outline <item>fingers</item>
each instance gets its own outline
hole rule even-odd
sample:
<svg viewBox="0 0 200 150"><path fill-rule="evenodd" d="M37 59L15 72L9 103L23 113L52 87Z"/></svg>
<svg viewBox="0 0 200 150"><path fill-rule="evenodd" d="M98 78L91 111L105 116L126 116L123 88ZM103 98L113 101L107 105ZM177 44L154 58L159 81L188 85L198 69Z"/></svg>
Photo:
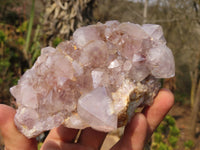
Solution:
<svg viewBox="0 0 200 150"><path fill-rule="evenodd" d="M86 128L86 129L82 131L81 135L80 135L78 143L79 143L86 146L96 149L100 149L101 145L102 145L105 138L107 134L107 133L96 131L91 128Z"/></svg>
<svg viewBox="0 0 200 150"><path fill-rule="evenodd" d="M82 149L86 150L93 149L99 149L101 146L106 136L106 133L96 131L90 128L85 129L82 131L77 144L73 144L75 138L78 132L78 130L66 128L66 127L61 126L52 130L51 131L47 137L42 147L42 150L49 150L50 148L51 147L55 147L53 148L54 150L59 149L71 149L69 150L75 149L77 150Z"/></svg>
<svg viewBox="0 0 200 150"><path fill-rule="evenodd" d="M166 89L162 89L158 94L155 99L153 105L148 107L143 110L143 114L144 114L147 120L148 126L148 137L150 137L151 136L153 132L157 127L174 104L174 97L172 93L168 90Z"/></svg>
<svg viewBox="0 0 200 150"><path fill-rule="evenodd" d="M135 115L131 121L127 126L124 134L120 141L111 149L113 150L142 150L144 146L146 137L149 137L163 119L166 114L170 109L174 103L174 99L173 95L170 91L163 89L162 89L156 97L152 106L148 107L143 110L143 114L141 113ZM74 150L72 149L83 150L81 149L87 150L91 148L94 149L99 149L103 142L106 136L106 133L99 132L94 130L90 128L83 130L76 145L72 143L74 140L78 131L73 129L66 128L62 126L59 126L61 127L52 130L45 141L43 145L42 150L49 150L51 146L55 148L53 149L66 149ZM69 142L71 143L66 143Z"/></svg>
<svg viewBox="0 0 200 150"><path fill-rule="evenodd" d="M142 113L138 113L133 117L131 121L127 126L124 133L123 137L121 139L111 150L142 150L144 146L145 142L145 140L147 133L147 127L148 127L146 118L145 117Z"/></svg>
<svg viewBox="0 0 200 150"><path fill-rule="evenodd" d="M153 105L145 108L142 113L144 114L139 113L135 115L132 120L128 125L122 138L112 149L113 150L142 150L147 139L151 136L153 132L157 127L163 119L173 105L174 103L174 97L172 93L168 90L164 89L161 89L154 101Z"/></svg>
<svg viewBox="0 0 200 150"><path fill-rule="evenodd" d="M19 150L19 149L28 150L37 150L37 144L35 139L28 139L17 130L14 123L14 117L15 113L16 113L14 109L6 105L0 104L0 130L3 137L6 149Z"/></svg>
<svg viewBox="0 0 200 150"><path fill-rule="evenodd" d="M52 140L52 139L64 142L68 143L67 142L71 143L74 142L75 139L78 132L78 130L76 129L67 128L62 125L58 127L59 128L52 129L46 139L46 140L50 140L48 139Z"/></svg>
<svg viewBox="0 0 200 150"><path fill-rule="evenodd" d="M45 142L42 147L41 150L95 150L93 149L79 144L67 143L61 141L55 140L49 140Z"/></svg>
<svg viewBox="0 0 200 150"><path fill-rule="evenodd" d="M69 145L69 144L67 146L67 143L72 143L74 142L74 138L75 139L78 132L78 130L74 129L67 128L62 125L57 128L52 129L45 140L42 146L41 150L55 150L68 149Z"/></svg>

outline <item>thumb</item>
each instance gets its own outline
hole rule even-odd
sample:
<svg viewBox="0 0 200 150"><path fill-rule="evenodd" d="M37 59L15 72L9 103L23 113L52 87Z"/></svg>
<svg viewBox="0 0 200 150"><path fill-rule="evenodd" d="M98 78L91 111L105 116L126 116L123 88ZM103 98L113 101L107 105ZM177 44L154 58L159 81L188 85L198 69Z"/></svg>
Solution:
<svg viewBox="0 0 200 150"><path fill-rule="evenodd" d="M145 117L142 113L137 113L127 125L125 129L124 134L120 140L112 149L113 150L142 150L144 148L146 135L147 135L147 121Z"/></svg>
<svg viewBox="0 0 200 150"><path fill-rule="evenodd" d="M37 150L37 143L35 139L28 139L18 131L14 123L14 116L16 112L13 108L6 105L0 104L0 131L3 137L5 146L5 149L10 150L20 150L18 149L27 150Z"/></svg>

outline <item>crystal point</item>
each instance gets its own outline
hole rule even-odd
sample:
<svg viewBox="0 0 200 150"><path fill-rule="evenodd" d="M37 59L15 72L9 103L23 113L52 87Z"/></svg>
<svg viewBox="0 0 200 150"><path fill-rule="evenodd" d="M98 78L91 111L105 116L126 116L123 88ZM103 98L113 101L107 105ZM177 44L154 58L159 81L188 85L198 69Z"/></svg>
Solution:
<svg viewBox="0 0 200 150"><path fill-rule="evenodd" d="M103 87L98 87L89 93L80 98L78 102L78 108L77 106L78 113L83 120L84 120L93 128L97 130L104 131L109 131L113 130L117 128L117 116L118 115L114 114L113 107L112 99L108 96L105 88Z"/></svg>

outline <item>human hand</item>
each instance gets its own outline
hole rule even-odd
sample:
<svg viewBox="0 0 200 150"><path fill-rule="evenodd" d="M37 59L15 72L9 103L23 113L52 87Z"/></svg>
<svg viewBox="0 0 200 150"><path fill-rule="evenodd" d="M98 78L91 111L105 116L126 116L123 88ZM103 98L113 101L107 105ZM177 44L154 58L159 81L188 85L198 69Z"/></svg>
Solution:
<svg viewBox="0 0 200 150"><path fill-rule="evenodd" d="M145 144L149 139L154 131L163 119L172 106L173 106L174 100L173 94L169 91L165 89L161 89L154 101L153 105L149 106L150 107L145 107L141 113L137 113L127 125L124 134L117 144L114 145L111 150L142 150ZM106 133L101 132L93 130L94 129L89 128L82 130L81 134L77 143L74 143L74 140L78 132L78 130L66 128L67 127L60 126L60 127L52 129L43 144L41 150L95 150L100 148L106 136ZM5 146L5 150L37 150L37 144L36 139L28 139L17 130L14 124L14 120L15 110L7 105L0 104L0 130L4 140Z"/></svg>

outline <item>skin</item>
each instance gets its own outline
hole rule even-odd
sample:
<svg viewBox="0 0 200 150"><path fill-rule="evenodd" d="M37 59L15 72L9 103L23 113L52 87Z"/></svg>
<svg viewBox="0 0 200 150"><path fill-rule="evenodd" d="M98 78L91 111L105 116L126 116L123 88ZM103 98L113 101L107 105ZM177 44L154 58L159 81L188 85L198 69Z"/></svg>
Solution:
<svg viewBox="0 0 200 150"><path fill-rule="evenodd" d="M117 144L114 145L111 150L142 150L145 144L150 138L152 134L157 127L171 108L174 102L174 96L169 90L161 89L154 101L153 105L149 106L150 107L145 107L141 113L137 113L127 125L124 134ZM77 143L73 142L78 132L78 130L66 128L67 127L60 126L60 127L52 129L46 139L41 149L44 150L99 150L106 136L106 133L96 131L90 128L84 129L81 134ZM19 132L14 124L14 117L15 113L16 113L14 109L6 105L0 104L0 131L3 137L5 145L5 150L17 150L21 149L26 150L37 150L37 143L35 139L28 139Z"/></svg>

